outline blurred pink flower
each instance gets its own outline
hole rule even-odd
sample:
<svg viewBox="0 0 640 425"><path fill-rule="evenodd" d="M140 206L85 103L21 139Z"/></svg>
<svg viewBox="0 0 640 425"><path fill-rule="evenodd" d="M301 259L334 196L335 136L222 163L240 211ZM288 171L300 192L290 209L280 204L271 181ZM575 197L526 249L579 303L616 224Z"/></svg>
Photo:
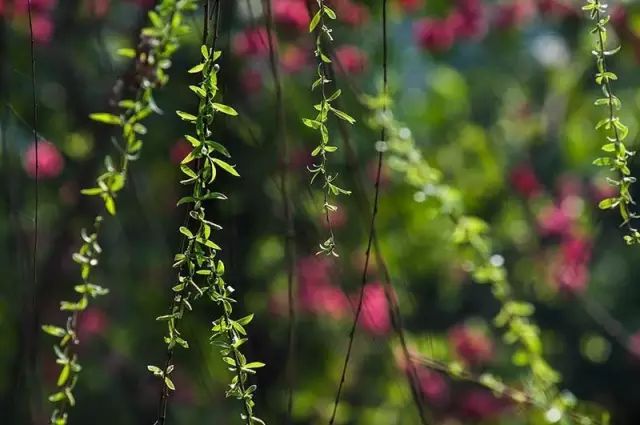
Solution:
<svg viewBox="0 0 640 425"><path fill-rule="evenodd" d="M588 266L591 256L591 242L579 236L572 235L562 242L560 251L552 267L555 283L558 290L567 294L583 293L586 288L590 276Z"/></svg>
<svg viewBox="0 0 640 425"><path fill-rule="evenodd" d="M33 32L34 40L40 43L46 44L50 42L53 35L54 28L52 19L47 15L41 14L37 14L33 16Z"/></svg>
<svg viewBox="0 0 640 425"><path fill-rule="evenodd" d="M433 52L442 52L448 50L452 47L455 40L455 30L458 25L456 18L440 19L424 18L417 21L414 25L414 37L419 46L428 51Z"/></svg>
<svg viewBox="0 0 640 425"><path fill-rule="evenodd" d="M290 46L283 51L280 58L280 61L284 72L290 74L297 73L303 70L309 63L307 54L306 50L296 46Z"/></svg>
<svg viewBox="0 0 640 425"><path fill-rule="evenodd" d="M636 331L635 333L630 336L627 342L627 347L628 349L634 357L634 360L639 361L640 361L640 331Z"/></svg>
<svg viewBox="0 0 640 425"><path fill-rule="evenodd" d="M348 220L348 216L345 209L341 206L338 206L338 210L329 212L329 218L331 225L332 229L338 229L342 227L346 224ZM327 229L329 228L329 224L327 222L326 217L326 213L323 211L320 215L320 222L323 227Z"/></svg>
<svg viewBox="0 0 640 425"><path fill-rule="evenodd" d="M424 5L424 0L396 0L396 2L400 8L400 9L406 13L410 13L415 12L422 8Z"/></svg>
<svg viewBox="0 0 640 425"><path fill-rule="evenodd" d="M90 14L96 17L101 18L107 15L110 8L110 0L86 0L88 9Z"/></svg>
<svg viewBox="0 0 640 425"><path fill-rule="evenodd" d="M564 18L574 16L579 16L579 9L573 5L571 0L538 0L538 8L541 13L555 17L560 18Z"/></svg>
<svg viewBox="0 0 640 425"><path fill-rule="evenodd" d="M369 19L369 10L362 4L353 2L352 0L333 0L338 18L348 25L353 26L358 26L366 23Z"/></svg>
<svg viewBox="0 0 640 425"><path fill-rule="evenodd" d="M485 364L493 359L494 353L494 345L491 339L483 332L479 330L471 328L466 325L457 325L448 332L448 339L454 350L456 355L459 359L467 364L472 366Z"/></svg>
<svg viewBox="0 0 640 425"><path fill-rule="evenodd" d="M37 168L38 179L50 179L59 176L64 167L64 158L56 147L51 143L47 141L39 141L37 144L38 149ZM36 144L32 143L28 148L23 157L23 165L25 170L30 177L36 178Z"/></svg>
<svg viewBox="0 0 640 425"><path fill-rule="evenodd" d="M508 406L508 403L504 400L499 399L489 392L485 390L480 390L476 389L464 393L459 400L460 413L462 417L476 421L483 421L500 415L504 409Z"/></svg>
<svg viewBox="0 0 640 425"><path fill-rule="evenodd" d="M261 73L253 69L244 69L240 76L240 82L243 89L245 93L250 94L254 94L258 93L262 90L263 84L262 77Z"/></svg>
<svg viewBox="0 0 640 425"><path fill-rule="evenodd" d="M385 293L385 289L381 283L376 282L365 284L363 296L363 306L359 321L360 326L366 331L374 335L382 336L388 333L391 329L391 319L389 309L389 305Z"/></svg>
<svg viewBox="0 0 640 425"><path fill-rule="evenodd" d="M170 150L170 159L173 164L180 164L183 159L190 153L192 149L192 145L188 142L185 139L181 138L173 144Z"/></svg>
<svg viewBox="0 0 640 425"><path fill-rule="evenodd" d="M274 21L278 24L293 28L298 31L306 31L308 27L310 20L307 7L306 8L305 0L274 0L273 5L273 11Z"/></svg>
<svg viewBox="0 0 640 425"><path fill-rule="evenodd" d="M263 27L252 28L247 29L235 35L232 41L232 50L236 55L242 57L265 56L269 53L268 35L267 30Z"/></svg>
<svg viewBox="0 0 640 425"><path fill-rule="evenodd" d="M512 29L523 25L529 22L536 15L536 7L532 0L515 0L508 3L501 3L496 6L495 11L494 22L497 27L503 29Z"/></svg>
<svg viewBox="0 0 640 425"><path fill-rule="evenodd" d="M570 231L571 225L573 221L569 214L563 209L554 205L552 206L547 206L541 210L537 217L538 226L540 231L543 236L558 236L563 235Z"/></svg>
<svg viewBox="0 0 640 425"><path fill-rule="evenodd" d="M335 51L335 56L340 65L338 69L350 74L360 74L366 69L368 62L365 52L361 50L357 47L352 45L344 45L339 47Z"/></svg>
<svg viewBox="0 0 640 425"><path fill-rule="evenodd" d="M486 8L481 0L458 0L457 6L450 16L451 24L454 28L454 32L457 37L472 39L482 38L487 32Z"/></svg>
<svg viewBox="0 0 640 425"><path fill-rule="evenodd" d="M541 189L542 189L534 170L530 165L525 163L517 166L510 172L510 180L511 184L519 194L525 198L530 198L535 196L540 193Z"/></svg>
<svg viewBox="0 0 640 425"><path fill-rule="evenodd" d="M438 404L443 404L447 400L449 393L449 388L447 383L441 374L438 373L421 366L417 366L416 369L420 391L425 399L431 403Z"/></svg>
<svg viewBox="0 0 640 425"><path fill-rule="evenodd" d="M79 315L78 330L80 340L81 339L90 338L104 333L108 326L109 322L108 318L103 311L95 307L88 307L83 313Z"/></svg>
<svg viewBox="0 0 640 425"><path fill-rule="evenodd" d="M595 203L598 203L604 199L615 197L617 193L617 188L598 178L591 182L590 189L591 195Z"/></svg>
<svg viewBox="0 0 640 425"><path fill-rule="evenodd" d="M327 315L335 319L344 318L349 310L349 300L342 290L331 283L330 277L331 264L329 259L320 257L313 256L300 259L297 264L297 273L299 306L301 310L310 313Z"/></svg>

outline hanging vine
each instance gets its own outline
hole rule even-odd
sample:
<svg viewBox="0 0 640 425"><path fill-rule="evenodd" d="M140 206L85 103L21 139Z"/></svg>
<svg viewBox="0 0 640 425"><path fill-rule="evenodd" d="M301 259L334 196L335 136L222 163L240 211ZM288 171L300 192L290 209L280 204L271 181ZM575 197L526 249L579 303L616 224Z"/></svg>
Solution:
<svg viewBox="0 0 640 425"><path fill-rule="evenodd" d="M504 332L504 341L514 347L513 363L518 366L527 367L530 372L530 393L551 407L561 402L561 394L556 387L560 379L559 373L544 359L540 330L533 320L534 306L515 297L507 278L507 272L503 264L502 257L494 254L489 233L489 225L480 218L466 215L463 210L461 195L458 190L443 183L442 173L427 162L413 140L410 130L398 123L391 112L383 112L384 104L389 102L388 97L366 98L366 103L375 112L371 122L377 127L385 127L387 131L387 139L384 149L388 150L390 167L402 176L407 183L416 188L424 201L430 200L436 203L436 208L451 220L454 226L452 238L454 244L459 247L461 253L467 260L466 267L476 282L489 285L494 296L501 306L499 311L494 318L494 324Z"/></svg>
<svg viewBox="0 0 640 425"><path fill-rule="evenodd" d="M602 209L618 209L623 221L621 225L627 227L627 233L624 237L625 242L629 245L640 243L640 232L633 226L632 221L640 217L635 210L635 203L630 192L632 184L636 182L636 178L632 176L629 167L629 160L636 153L627 149L624 141L629 133L628 127L623 124L618 114L622 104L619 98L614 94L612 82L618 79L617 75L609 70L607 64L607 57L611 57L620 51L621 46L611 49L607 48L608 33L607 28L611 17L607 12L608 4L599 0L587 0L583 10L587 11L595 24L590 33L595 34L594 48L592 52L596 59L596 68L595 81L602 91L603 96L595 101L595 106L605 106L607 116L598 122L595 127L597 131L601 129L605 132L606 142L601 148L607 155L596 159L593 163L597 166L607 167L616 174L617 178L607 178L607 182L618 189L617 196L601 200L598 205Z"/></svg>
<svg viewBox="0 0 640 425"><path fill-rule="evenodd" d="M248 362L240 347L248 340L245 327L253 318L252 314L239 319L233 319L234 289L224 280L225 266L222 260L216 257L222 248L213 241L213 231L222 227L207 219L205 201L227 199L226 195L211 190L219 169L239 178L236 168L220 157L230 158L230 153L222 144L211 140L213 120L218 112L232 117L239 115L232 107L215 101L218 96L218 73L220 68L217 62L222 53L214 49L218 25L216 24L212 46L201 45L202 61L190 69L189 73L202 75L201 84L188 86L199 99L197 115L177 110L178 117L195 126L195 133L184 135L193 148L180 164L180 170L186 177L179 183L192 187L191 195L179 199L178 205L190 205L187 223L178 230L185 239L182 251L175 255L173 267L178 271L177 284L172 287L173 301L168 313L156 319L167 324L167 334L164 339L167 346L167 358L164 367L149 365L148 370L160 379L162 385L158 415L156 423L160 425L165 423L170 390L176 390L170 375L174 369L173 355L176 345L188 349L190 345L183 337L178 325L186 312L192 310L192 302L206 295L222 309L222 315L213 322L211 341L219 347L222 359L228 366L233 375L226 392L226 397L233 397L241 401L243 409L242 419L248 425L265 423L253 414L255 404L252 398L257 385L248 385L248 377L265 364L260 362ZM220 1L213 7L216 23L220 12ZM208 6L205 11L205 21L208 14ZM205 41L207 32L205 24Z"/></svg>
<svg viewBox="0 0 640 425"><path fill-rule="evenodd" d="M119 163L115 164L111 156L104 157L106 170L96 179L96 187L82 190L82 194L101 197L106 211L111 215L116 215L116 197L125 186L129 163L136 160L140 155L143 143L140 137L147 132L142 121L154 112L159 112L153 98L154 90L163 87L168 81L167 71L171 64L170 58L179 46L179 38L188 32L189 28L182 24L183 13L194 9L196 0L162 0L160 4L148 14L150 25L142 30L138 50L122 49L119 53L126 57L135 58L138 83L134 99L121 100L118 105L121 111L118 115L107 113L96 113L89 116L95 121L120 127L123 145L119 147ZM78 340L78 319L92 300L109 292L107 288L93 283L92 272L98 264L102 250L98 241L102 216L98 215L94 220L93 231L81 230L82 245L72 258L79 265L82 282L73 288L79 297L73 301L61 301L60 310L69 314L64 326L42 325L43 332L58 338L54 348L57 361L61 368L56 383L57 389L48 398L54 406L49 422L54 425L64 425L68 423L68 410L75 405L74 391L81 369L77 352Z"/></svg>
<svg viewBox="0 0 640 425"><path fill-rule="evenodd" d="M337 257L336 242L331 218L331 214L339 208L333 203L332 198L341 195L350 195L350 191L342 188L336 184L337 174L329 170L328 154L336 152L338 148L330 144L330 137L328 125L329 113L351 124L355 123L355 119L331 104L342 94L340 88L328 96L328 84L332 82L328 77L329 73L327 68L331 61L328 54L324 51L323 44L333 42L332 29L326 25L326 19L335 20L337 16L335 12L325 4L325 0L317 0L318 7L309 24L309 32L315 32L316 36L314 54L317 59L317 78L311 86L312 91L319 89L321 95L319 103L313 106L318 112L314 118L303 118L303 124L319 133L319 143L312 151L311 155L320 159L308 168L311 175L311 184L318 178L322 181L323 192L323 208L329 234L327 239L319 245L320 249L318 253Z"/></svg>

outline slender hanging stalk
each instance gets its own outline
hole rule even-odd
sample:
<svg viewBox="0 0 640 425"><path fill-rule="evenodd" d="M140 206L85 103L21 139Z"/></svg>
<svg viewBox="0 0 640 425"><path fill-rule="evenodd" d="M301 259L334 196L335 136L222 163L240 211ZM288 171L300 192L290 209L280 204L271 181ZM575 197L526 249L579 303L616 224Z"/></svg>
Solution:
<svg viewBox="0 0 640 425"><path fill-rule="evenodd" d="M358 321L363 308L364 292L369 266L372 247L374 240L378 254L381 258L377 241L375 227L375 222L378 211L381 173L384 159L384 145L386 138L386 128L382 126L380 140L377 145L378 155L373 206L371 216L367 246L365 257L365 263L363 269L357 307L349 336L348 346L345 356L339 384L334 403L332 414L329 423L334 424L346 376ZM389 305L393 326L400 339L403 352L408 361L409 354L401 323L401 318L398 305L394 300L390 286L390 277L385 266L385 295ZM382 23L383 57L382 61L383 79L383 95L387 97L388 87L388 51L387 20L387 0L382 0ZM409 368L408 377L411 391L419 413L421 423L426 424L425 415L417 388L417 383L415 365L409 361ZM386 104L383 111L386 112Z"/></svg>
<svg viewBox="0 0 640 425"><path fill-rule="evenodd" d="M222 359L228 366L233 375L226 392L226 397L234 397L242 402L243 411L241 418L248 425L265 423L253 414L255 404L252 398L257 385L248 385L248 377L265 364L260 362L248 362L239 348L247 341L245 326L254 318L252 314L239 319L233 319L234 289L224 281L225 264L217 257L222 248L213 241L212 231L222 229L219 225L207 219L205 201L228 199L225 195L211 190L219 169L239 178L236 169L219 156L230 158L230 153L222 144L211 140L213 120L218 112L232 117L239 115L232 107L215 101L218 94L218 74L220 67L216 62L222 54L215 49L219 23L221 1L217 0L212 12L215 25L211 45L202 44L201 49L202 61L190 69L189 73L202 75L201 84L188 86L199 99L197 115L177 110L178 117L195 126L195 135L184 135L194 148L180 164L180 170L186 177L179 183L193 187L192 193L178 201L178 205L190 205L186 223L178 230L184 236L183 250L174 257L174 268L178 270L177 283L172 289L174 295L172 304L168 313L156 319L167 323L167 334L164 339L167 346L167 359L163 368L149 364L148 370L160 379L162 384L156 425L165 424L170 390L176 389L170 375L174 369L173 358L175 346L189 348L188 342L182 337L179 324L185 313L192 310L192 302L206 295L223 310L221 316L213 322L211 341L220 348ZM205 8L205 24L203 39L207 42L209 9L208 4Z"/></svg>
<svg viewBox="0 0 640 425"><path fill-rule="evenodd" d="M91 114L92 120L120 127L124 146L119 147L119 165L115 164L110 155L105 158L106 171L97 178L97 187L82 190L82 194L102 197L106 212L115 216L117 195L125 186L129 163L139 158L143 142L139 137L147 132L141 121L153 112L159 112L153 98L154 90L165 85L168 81L167 70L171 63L170 58L179 46L178 39L189 30L182 23L183 13L193 9L195 0L162 0L154 10L149 12L150 25L142 30L140 44L137 50L125 49L118 52L127 57L135 58L138 82L134 99L127 99L119 101L120 114L101 113ZM80 315L96 297L108 294L108 289L92 282L92 272L98 264L102 250L98 242L102 218L99 214L94 219L93 231L81 230L82 245L72 258L79 265L82 282L73 288L79 297L73 301L61 301L60 310L69 313L64 326L44 325L42 330L59 339L53 347L58 363L61 367L56 384L57 390L49 396L49 400L54 406L50 419L51 425L64 425L68 423L69 409L75 405L74 391L81 369L77 353L78 339L78 322Z"/></svg>
<svg viewBox="0 0 640 425"><path fill-rule="evenodd" d="M611 18L607 12L608 4L600 0L587 0L582 9L588 12L594 23L591 33L596 35L594 48L592 52L596 59L597 71L595 75L595 81L602 91L604 96L595 101L595 106L605 106L607 116L598 122L595 126L596 130L603 129L606 136L606 143L600 148L609 155L598 158L594 161L595 166L607 167L616 174L616 178L607 178L607 182L618 189L617 196L605 199L599 202L599 209L618 209L623 221L621 225L626 227L628 233L623 237L628 245L640 243L640 232L634 227L632 222L640 217L635 209L635 203L631 194L631 185L636 182L636 178L632 176L629 167L629 160L636 153L627 149L624 142L629 132L628 127L622 123L618 113L622 105L620 99L614 94L612 82L618 79L617 75L609 70L607 66L607 57L613 56L620 50L620 46L611 50L607 50L607 27Z"/></svg>
<svg viewBox="0 0 640 425"><path fill-rule="evenodd" d="M333 94L328 95L328 84L332 82L328 77L328 65L332 61L323 49L325 44L333 41L332 30L326 24L326 18L336 20L336 13L325 4L325 0L317 0L318 8L309 25L309 31L316 33L314 54L317 59L317 78L311 86L312 91L319 87L320 91L320 102L313 107L319 112L314 118L303 118L303 124L312 129L318 131L320 140L318 144L310 154L314 157L318 157L319 161L308 167L311 177L311 185L316 179L320 178L323 190L323 208L329 235L325 241L319 244L320 250L317 254L323 254L337 257L338 255L332 221L330 216L332 212L337 211L338 207L332 203L332 197L351 194L351 192L335 184L337 173L333 173L329 168L328 158L327 154L337 151L337 147L330 145L330 136L328 126L329 112L352 125L356 120L346 113L331 105L341 94L341 90L336 90Z"/></svg>
<svg viewBox="0 0 640 425"><path fill-rule="evenodd" d="M295 232L289 188L289 180L290 158L289 146L290 140L286 124L285 107L283 99L283 86L280 75L278 53L274 40L274 21L271 0L264 0L263 4L266 12L266 22L269 51L269 62L275 88L276 106L276 133L283 141L281 147L282 163L280 175L280 183L285 223L284 235L285 251L285 259L287 271L288 316L287 366L287 423L291 424L294 398L296 352L295 348L296 340L295 328L296 324L294 288L293 280L295 273Z"/></svg>

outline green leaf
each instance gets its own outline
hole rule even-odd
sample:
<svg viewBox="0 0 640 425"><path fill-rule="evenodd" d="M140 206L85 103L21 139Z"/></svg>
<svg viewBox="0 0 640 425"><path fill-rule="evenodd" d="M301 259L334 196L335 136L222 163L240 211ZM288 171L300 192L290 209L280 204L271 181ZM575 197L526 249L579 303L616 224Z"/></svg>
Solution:
<svg viewBox="0 0 640 425"><path fill-rule="evenodd" d="M218 165L221 168L226 171L230 174L237 177L240 177L239 173L236 171L234 167L224 161L217 158L213 158L212 161Z"/></svg>
<svg viewBox="0 0 640 425"><path fill-rule="evenodd" d="M616 207L620 201L620 199L618 198L608 198L601 201L600 201L598 205L600 209L610 209Z"/></svg>
<svg viewBox="0 0 640 425"><path fill-rule="evenodd" d="M180 233L181 233L190 239L191 239L195 236L193 234L187 227L181 226L179 229Z"/></svg>
<svg viewBox="0 0 640 425"><path fill-rule="evenodd" d="M71 368L70 364L68 363L66 364L65 364L60 373L57 380L57 385L58 387L63 386L68 379L70 374Z"/></svg>
<svg viewBox="0 0 640 425"><path fill-rule="evenodd" d="M103 123L113 125L122 125L122 121L121 121L120 117L117 116L112 114L106 113L93 113L88 116L92 119L92 120Z"/></svg>
<svg viewBox="0 0 640 425"><path fill-rule="evenodd" d="M136 54L136 52L134 49L128 48L121 48L116 51L116 53L119 55L123 57L130 58L135 58Z"/></svg>
<svg viewBox="0 0 640 425"><path fill-rule="evenodd" d="M313 32L317 26L320 21L321 15L321 11L318 11L313 17L309 25L309 32Z"/></svg>
<svg viewBox="0 0 640 425"><path fill-rule="evenodd" d="M203 63L201 63L194 66L187 71L189 73L198 73L202 71L203 71L205 64Z"/></svg>
<svg viewBox="0 0 640 425"><path fill-rule="evenodd" d="M189 113L181 111L176 111L177 115L183 120L189 122L195 122L197 121L197 117Z"/></svg>
<svg viewBox="0 0 640 425"><path fill-rule="evenodd" d="M261 368L265 366L266 366L266 364L261 362L249 362L251 363L247 363L244 367L248 369L252 369Z"/></svg>
<svg viewBox="0 0 640 425"><path fill-rule="evenodd" d="M64 336L67 333L65 329L56 326L50 325L42 325L42 330L46 333L53 336L60 337Z"/></svg>
<svg viewBox="0 0 640 425"><path fill-rule="evenodd" d="M346 113L332 107L331 109L334 114L341 119L346 121L350 123L350 124L354 124L356 121L355 119Z"/></svg>
<svg viewBox="0 0 640 425"><path fill-rule="evenodd" d="M237 116L238 114L236 110L231 107L230 106L219 103L211 103L213 108L218 111L231 116Z"/></svg>

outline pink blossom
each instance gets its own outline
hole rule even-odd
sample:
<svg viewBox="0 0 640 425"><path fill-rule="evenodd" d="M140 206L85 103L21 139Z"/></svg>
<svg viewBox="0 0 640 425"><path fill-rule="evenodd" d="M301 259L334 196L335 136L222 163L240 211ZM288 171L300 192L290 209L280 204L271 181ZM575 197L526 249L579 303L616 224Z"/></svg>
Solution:
<svg viewBox="0 0 640 425"><path fill-rule="evenodd" d="M346 224L348 220L348 216L345 209L339 205L337 210L329 212L329 218L332 229L337 229L341 228ZM322 212L320 218L321 225L325 228L329 229L329 223L327 223L326 214L325 212Z"/></svg>
<svg viewBox="0 0 640 425"><path fill-rule="evenodd" d="M536 8L532 0L517 0L507 3L501 3L496 6L494 20L496 27L503 29L509 29L521 26L529 22L536 15Z"/></svg>
<svg viewBox="0 0 640 425"><path fill-rule="evenodd" d="M359 319L359 323L363 329L372 334L380 336L388 333L391 329L391 321L388 302L385 294L385 290L382 284L377 282L366 284L364 288L363 299L363 305L361 314Z"/></svg>
<svg viewBox="0 0 640 425"><path fill-rule="evenodd" d="M369 20L369 11L363 4L356 3L351 0L333 0L336 10L336 12L339 18L348 25L353 26L359 26L365 23Z"/></svg>
<svg viewBox="0 0 640 425"><path fill-rule="evenodd" d="M577 8L572 4L571 0L538 0L538 7L541 13L555 17L560 18L564 18L574 16L579 16L579 12Z"/></svg>
<svg viewBox="0 0 640 425"><path fill-rule="evenodd" d="M309 63L307 54L307 50L301 48L296 46L290 46L283 51L280 60L283 71L290 74L297 73L303 70Z"/></svg>
<svg viewBox="0 0 640 425"><path fill-rule="evenodd" d="M636 332L630 336L627 342L627 347L629 351L630 351L635 358L635 360L640 361L640 331Z"/></svg>
<svg viewBox="0 0 640 425"><path fill-rule="evenodd" d="M449 392L448 384L441 374L421 366L417 366L416 369L420 391L425 399L430 402L436 404L442 404L447 400Z"/></svg>
<svg viewBox="0 0 640 425"><path fill-rule="evenodd" d="M330 278L331 264L329 259L314 256L300 259L297 264L297 271L299 307L303 311L316 314L327 315L333 318L337 319L345 317L349 309L349 300L342 290L331 283Z"/></svg>
<svg viewBox="0 0 640 425"><path fill-rule="evenodd" d="M306 31L310 21L308 11L304 0L275 0L273 4L273 9L274 21L278 24L292 28L298 31Z"/></svg>
<svg viewBox="0 0 640 425"><path fill-rule="evenodd" d="M268 35L267 30L263 27L254 28L248 29L235 35L232 41L232 49L235 54L242 57L265 56L269 53Z"/></svg>
<svg viewBox="0 0 640 425"><path fill-rule="evenodd" d="M350 74L360 74L366 69L368 62L366 54L356 46L350 45L344 45L337 48L335 51L336 58L340 65L338 69Z"/></svg>
<svg viewBox="0 0 640 425"><path fill-rule="evenodd" d="M511 184L519 194L525 198L531 198L539 194L541 190L541 186L533 169L529 164L522 164L511 170L510 179Z"/></svg>
<svg viewBox="0 0 640 425"><path fill-rule="evenodd" d="M486 34L487 30L486 8L480 0L459 0L456 7L450 16L451 24L454 28L454 32L457 37L469 39L477 39L482 37Z"/></svg>
<svg viewBox="0 0 640 425"><path fill-rule="evenodd" d="M547 206L541 210L537 218L539 230L543 236L558 236L566 234L570 229L573 221L571 216L563 209L557 206Z"/></svg>
<svg viewBox="0 0 640 425"><path fill-rule="evenodd" d="M108 326L109 322L108 318L103 311L95 307L90 307L79 316L78 329L80 339L96 336L104 333Z"/></svg>
<svg viewBox="0 0 640 425"><path fill-rule="evenodd" d="M60 175L64 167L64 158L56 147L51 143L47 141L39 141L37 144L37 171L38 179L51 179ZM36 144L32 143L28 148L23 157L23 165L25 170L30 177L36 178Z"/></svg>
<svg viewBox="0 0 640 425"><path fill-rule="evenodd" d="M492 360L494 353L494 345L491 339L483 332L469 327L465 325L457 325L449 331L448 336L449 341L453 348L457 357L462 361L470 365L482 365Z"/></svg>
<svg viewBox="0 0 640 425"><path fill-rule="evenodd" d="M368 180L374 185L377 179L378 161L374 160L367 163L366 173ZM389 185L391 178L391 174L390 169L384 162L380 171L380 187L383 188Z"/></svg>
<svg viewBox="0 0 640 425"><path fill-rule="evenodd" d="M559 263L555 271L555 282L557 286L557 289L566 294L571 294L582 293L586 288L589 277L589 271L585 264L571 264Z"/></svg>
<svg viewBox="0 0 640 425"><path fill-rule="evenodd" d="M591 183L590 188L591 195L595 203L598 203L603 200L608 198L615 197L617 193L617 188L599 179L597 179Z"/></svg>
<svg viewBox="0 0 640 425"><path fill-rule="evenodd" d="M240 78L240 82L243 89L245 93L249 94L253 94L258 93L262 90L263 84L262 77L261 73L253 69L246 69L241 72Z"/></svg>
<svg viewBox="0 0 640 425"><path fill-rule="evenodd" d="M396 2L403 12L408 13L412 13L417 11L421 9L424 5L424 0L396 0Z"/></svg>
<svg viewBox="0 0 640 425"><path fill-rule="evenodd" d="M171 147L170 152L170 159L173 164L180 164L183 159L193 150L191 144L184 139L181 138Z"/></svg>
<svg viewBox="0 0 640 425"><path fill-rule="evenodd" d="M472 390L463 394L460 400L460 412L463 417L469 419L476 421L483 421L499 415L509 404L505 401L497 398L489 392L484 390Z"/></svg>
<svg viewBox="0 0 640 425"><path fill-rule="evenodd" d="M415 23L413 29L415 38L420 47L431 52L442 52L448 50L452 47L455 40L455 30L459 24L453 19L441 19L423 18Z"/></svg>
<svg viewBox="0 0 640 425"><path fill-rule="evenodd" d="M54 29L53 22L49 16L44 14L35 14L33 17L33 32L34 40L42 44L46 44L50 42L53 35Z"/></svg>
<svg viewBox="0 0 640 425"><path fill-rule="evenodd" d="M87 0L88 5L87 6L90 13L96 17L101 18L107 15L110 7L110 0Z"/></svg>

